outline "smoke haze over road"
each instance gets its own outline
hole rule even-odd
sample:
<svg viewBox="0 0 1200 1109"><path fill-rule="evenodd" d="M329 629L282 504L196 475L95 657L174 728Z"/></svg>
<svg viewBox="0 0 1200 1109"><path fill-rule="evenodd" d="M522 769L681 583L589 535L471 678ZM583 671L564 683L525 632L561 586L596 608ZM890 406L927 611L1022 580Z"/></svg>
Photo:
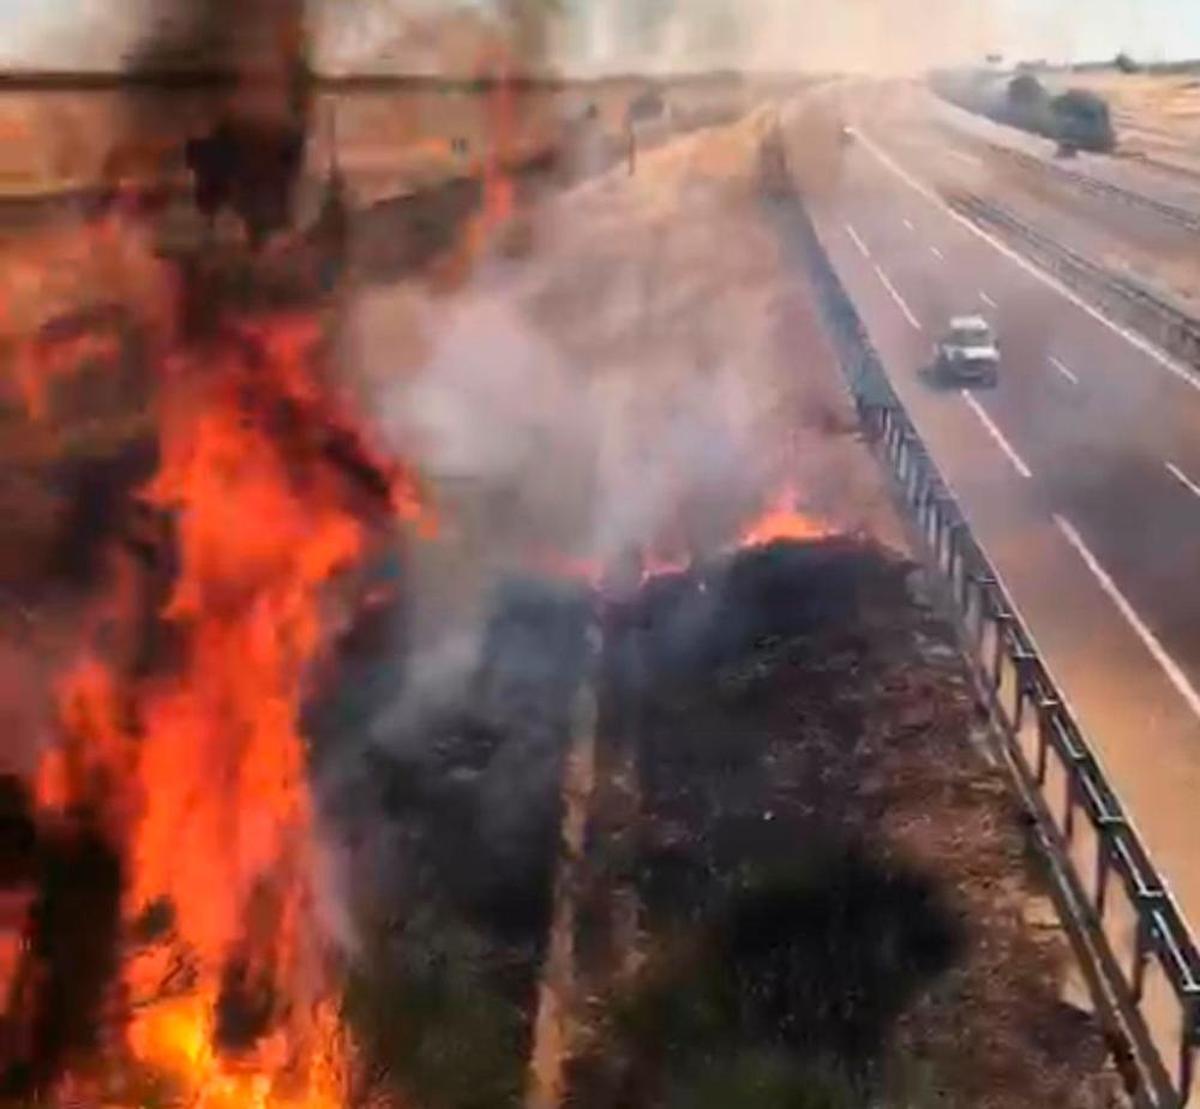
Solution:
<svg viewBox="0 0 1200 1109"><path fill-rule="evenodd" d="M1190 0L1094 0L1084 18L1073 0L816 0L801 5L779 0L560 0L554 20L555 59L563 69L685 69L738 65L894 72L1000 52L1019 57L1103 58L1123 49L1150 60L1200 56L1200 9ZM313 0L317 63L324 70L439 68L445 61L438 40L446 27L491 22L498 4L482 0ZM133 48L159 6L152 0L131 0L116 7L98 0L0 0L0 68L115 68Z"/></svg>

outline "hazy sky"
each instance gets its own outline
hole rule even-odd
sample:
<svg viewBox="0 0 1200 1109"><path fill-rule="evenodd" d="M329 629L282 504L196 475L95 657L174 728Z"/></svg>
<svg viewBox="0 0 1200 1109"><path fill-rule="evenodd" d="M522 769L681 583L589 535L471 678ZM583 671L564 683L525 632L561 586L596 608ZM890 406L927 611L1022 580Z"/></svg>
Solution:
<svg viewBox="0 0 1200 1109"><path fill-rule="evenodd" d="M767 64L847 65L856 61L868 67L888 61L903 65L976 56L980 50L1000 50L1010 55L1081 59L1110 56L1121 48L1147 60L1200 56L1200 0L661 0L677 14L655 40L652 54L670 53L674 62L708 52L703 64L714 62L728 36L710 29L716 14L736 11L741 31L739 47ZM0 67L111 67L132 45L155 0L0 0ZM569 40L574 59L615 65L634 57L630 13L641 8L648 0L567 0L575 22ZM340 34L328 35L321 51L328 64L352 64L369 56L372 39L385 32L394 13L448 6L450 0L332 0L347 12Z"/></svg>

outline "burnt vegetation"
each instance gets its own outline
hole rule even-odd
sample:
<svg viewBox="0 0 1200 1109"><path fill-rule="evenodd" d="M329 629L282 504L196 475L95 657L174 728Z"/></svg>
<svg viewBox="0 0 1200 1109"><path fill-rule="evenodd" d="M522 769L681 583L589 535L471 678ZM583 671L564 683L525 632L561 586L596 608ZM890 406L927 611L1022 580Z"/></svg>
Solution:
<svg viewBox="0 0 1200 1109"><path fill-rule="evenodd" d="M745 551L725 565L653 581L608 631L600 740L604 759L636 766L638 804L618 834L594 838L592 909L582 926L588 987L599 993L573 1072L572 1104L590 1107L760 1105L837 1109L875 1104L1009 1106L1055 1101L1076 1107L1118 1104L1117 1085L1103 1070L1104 1040L1089 1018L1057 1000L1065 953L1054 936L1033 936L1022 922L1023 905L1037 890L1021 820L997 771L985 769L969 738L980 724L947 627L914 595L912 566L869 544L837 539ZM613 973L628 954L607 909L619 889L634 892L641 907L636 973Z"/></svg>
<svg viewBox="0 0 1200 1109"><path fill-rule="evenodd" d="M1040 875L1001 771L987 768L971 741L981 724L948 629L923 600L912 565L868 543L846 538L774 545L648 581L631 601L600 604L549 582L514 582L498 590L475 670L452 706L380 737L362 761L386 834L364 807L361 783L345 790L378 876L362 919L373 922L348 988L347 1009L380 1083L440 1109L521 1104L548 927L564 756L571 739L569 703L588 674L587 627L598 620L596 774L575 929L581 1020L568 1068L567 1104L588 1108L746 1106L853 1109L875 1104L1015 1107L1054 1102L1077 1109L1123 1104L1095 1021L1058 999L1067 956L1056 932L1033 933L1024 921L1028 904L1040 896ZM369 663L342 707L359 720L387 699L388 682L371 680Z"/></svg>
<svg viewBox="0 0 1200 1109"><path fill-rule="evenodd" d="M373 1081L437 1109L477 1109L521 1103L538 971L544 955L561 810L559 788L570 731L570 703L584 676L588 603L581 589L551 582L515 578L496 587L475 667L464 677L459 696L415 721L380 730L331 809L376 878L364 883L362 914L367 940L346 984L347 1013L370 1058ZM328 758L337 759L337 738L373 719L395 695L395 652L356 654L343 652L343 695L320 706L313 728L329 739ZM404 618L398 604L373 618L397 632Z"/></svg>

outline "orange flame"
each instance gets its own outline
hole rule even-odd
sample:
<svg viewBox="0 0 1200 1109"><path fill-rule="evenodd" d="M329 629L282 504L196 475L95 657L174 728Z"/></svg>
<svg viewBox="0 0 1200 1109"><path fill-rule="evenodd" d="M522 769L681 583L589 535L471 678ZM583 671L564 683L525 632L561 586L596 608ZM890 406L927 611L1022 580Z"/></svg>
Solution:
<svg viewBox="0 0 1200 1109"><path fill-rule="evenodd" d="M312 373L319 333L316 322L302 317L241 327L208 350L177 355L166 367L161 403L159 472L143 496L174 523L177 569L160 617L164 640L154 673L133 676L119 659L94 654L67 677L59 699L65 740L42 764L37 798L51 812L84 800L100 810L102 827L122 850L129 872L122 910L132 938L122 972L128 1069L167 1081L174 1103L194 1109L335 1109L346 1101L349 1057L339 1022L330 962L316 923L314 812L306 781L306 750L298 719L311 663L320 653L328 631L327 583L362 558L370 539L370 519L355 479L329 458L327 435L337 423ZM418 527L429 523L414 484L405 472L391 476L390 507ZM252 1014L250 1031L222 1032L223 1011L239 1001ZM104 1102L113 1106L138 1103L114 1078L123 1068L111 1067ZM69 1098L73 1076L59 1092L60 1105Z"/></svg>
<svg viewBox="0 0 1200 1109"><path fill-rule="evenodd" d="M484 209L489 225L496 226L511 218L515 210L515 189L511 173L513 163L517 124L515 89L506 68L497 73L488 101L492 142L485 161L484 186Z"/></svg>
<svg viewBox="0 0 1200 1109"><path fill-rule="evenodd" d="M547 550L535 552L528 561L533 569L548 576L579 582L603 591L610 586L626 589L644 584L652 578L689 572L694 562L689 555L664 556L652 547L629 551L627 559L615 561L607 565L601 559L569 555ZM796 507L799 497L790 485L780 493L759 516L744 528L734 546L741 549L765 546L778 541L807 541L825 538L833 534L833 529L821 521L799 511Z"/></svg>
<svg viewBox="0 0 1200 1109"><path fill-rule="evenodd" d="M799 499L794 489L788 487L774 500L770 506L743 531L738 544L742 547L757 547L784 540L797 541L813 540L827 537L833 532L827 525L798 511L796 505Z"/></svg>

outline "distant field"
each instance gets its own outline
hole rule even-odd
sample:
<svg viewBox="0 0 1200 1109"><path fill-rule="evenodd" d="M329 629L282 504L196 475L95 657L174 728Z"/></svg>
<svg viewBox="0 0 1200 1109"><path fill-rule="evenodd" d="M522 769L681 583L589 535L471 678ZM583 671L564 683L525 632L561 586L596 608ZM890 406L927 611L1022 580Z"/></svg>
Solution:
<svg viewBox="0 0 1200 1109"><path fill-rule="evenodd" d="M180 88L0 88L0 199L150 176L163 164L178 164L183 140L204 130L213 118L217 100L211 90ZM319 176L328 167L335 140L343 170L370 192L443 175L475 160L498 130L497 104L485 92L468 84L425 81L406 85L371 83L319 91L315 101L309 150L310 169ZM598 122L607 129L619 129L628 104L646 84L636 77L606 81L516 89L506 116L507 142L518 149L551 144L566 124L594 104ZM669 91L693 110L738 104L747 96L739 82L731 81L693 81Z"/></svg>
<svg viewBox="0 0 1200 1109"><path fill-rule="evenodd" d="M1069 82L1075 86L1089 88L1105 96L1112 105L1115 123L1120 134L1121 148L1130 153L1142 152L1170 163L1178 163L1180 168L1200 172L1200 72L1148 72L1125 74L1114 70L1071 73Z"/></svg>

